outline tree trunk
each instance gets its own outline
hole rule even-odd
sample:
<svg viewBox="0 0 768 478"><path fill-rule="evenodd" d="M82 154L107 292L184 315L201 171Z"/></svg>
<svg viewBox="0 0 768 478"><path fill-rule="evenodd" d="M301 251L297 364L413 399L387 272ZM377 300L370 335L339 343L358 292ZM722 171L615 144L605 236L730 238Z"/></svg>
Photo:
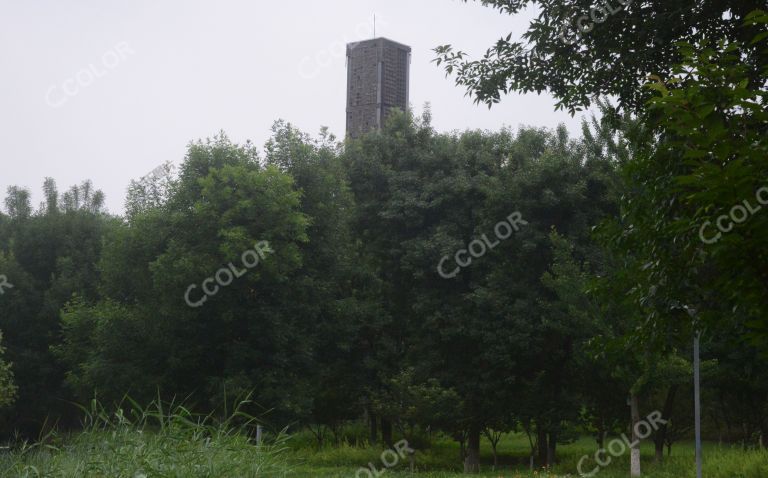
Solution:
<svg viewBox="0 0 768 478"><path fill-rule="evenodd" d="M529 460L530 464L529 467L532 472L534 468L534 459L536 447L532 440L530 422L523 422L523 427L529 442L530 449L530 453Z"/></svg>
<svg viewBox="0 0 768 478"><path fill-rule="evenodd" d="M598 449L604 449L604 444L606 433L606 429L604 421L600 419L597 429L597 433L596 440Z"/></svg>
<svg viewBox="0 0 768 478"><path fill-rule="evenodd" d="M749 441L751 438L752 434L749 426L746 422L742 422L742 449L747 450L749 445Z"/></svg>
<svg viewBox="0 0 768 478"><path fill-rule="evenodd" d="M665 401L662 413L662 419L667 420L663 423L660 423L654 435L655 457L655 463L660 464L663 462L664 451L664 447L667 437L668 425L674 404L675 396L679 386L677 385L671 385L668 390Z"/></svg>
<svg viewBox="0 0 768 478"><path fill-rule="evenodd" d="M718 445L722 446L723 442L723 437L721 424L716 410L713 410L710 414L711 419L713 422L716 428L718 436Z"/></svg>
<svg viewBox="0 0 768 478"><path fill-rule="evenodd" d="M554 467L556 459L556 455L557 433L550 433L548 437L547 456L547 467Z"/></svg>
<svg viewBox="0 0 768 478"><path fill-rule="evenodd" d="M720 410L722 411L723 419L725 423L726 429L726 440L729 444L733 442L733 437L732 430L731 421L728 414L728 410L725 405L722 393L717 397L719 398Z"/></svg>
<svg viewBox="0 0 768 478"><path fill-rule="evenodd" d="M654 463L659 464L663 463L664 449L665 444L663 439L655 438L654 443L655 452ZM656 432L659 433L660 430Z"/></svg>
<svg viewBox="0 0 768 478"><path fill-rule="evenodd" d="M759 436L758 437L758 445L760 450L768 449L768 421L763 414L759 414L758 417L757 427ZM768 397L764 396L764 400Z"/></svg>
<svg viewBox="0 0 768 478"><path fill-rule="evenodd" d="M493 463L493 471L495 471L496 470L498 466L498 462L497 447L498 442L492 442L491 445L492 445Z"/></svg>
<svg viewBox="0 0 768 478"><path fill-rule="evenodd" d="M637 396L633 394L630 398L631 420L631 428L630 439L632 447L631 448L630 465L631 463L630 476L633 477L637 477L641 476L640 455L639 443L637 443L638 439L635 428L636 424L640 422L639 406Z"/></svg>
<svg viewBox="0 0 768 478"><path fill-rule="evenodd" d="M464 463L464 473L479 473L480 469L479 461L480 437L481 432L479 427L473 424L470 427L468 436L467 453Z"/></svg>
<svg viewBox="0 0 768 478"><path fill-rule="evenodd" d="M392 425L390 421L385 418L381 416L381 426L382 440L389 448L393 448L392 429Z"/></svg>
<svg viewBox="0 0 768 478"><path fill-rule="evenodd" d="M374 446L378 441L378 423L377 418L375 414L369 410L368 412L369 418L369 443Z"/></svg>
<svg viewBox="0 0 768 478"><path fill-rule="evenodd" d="M546 467L548 464L547 460L548 446L547 434L545 430L539 429L537 424L537 447L539 466Z"/></svg>

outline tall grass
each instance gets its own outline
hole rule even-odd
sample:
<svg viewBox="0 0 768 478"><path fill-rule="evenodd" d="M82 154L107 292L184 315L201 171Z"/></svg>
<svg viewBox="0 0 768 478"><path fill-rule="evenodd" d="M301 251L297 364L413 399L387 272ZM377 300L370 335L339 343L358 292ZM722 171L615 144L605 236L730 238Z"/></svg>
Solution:
<svg viewBox="0 0 768 478"><path fill-rule="evenodd" d="M286 477L288 468L284 453L286 435L281 433L270 439L269 444L257 444L250 435L255 419L242 411L243 402L223 420L215 420L212 415L204 416L196 415L180 404L164 404L159 399L145 408L129 400L128 413L118 406L116 413L108 411L94 399L88 408L82 408L85 415L83 430L70 436L60 436L53 432L36 443L23 443L0 457L0 477L36 477L184 478L193 477Z"/></svg>
<svg viewBox="0 0 768 478"><path fill-rule="evenodd" d="M130 401L129 406L108 412L94 399L84 411L83 431L70 435L51 434L32 444L21 444L11 451L0 455L0 477L97 477L102 478L233 477L347 478L357 476L357 471L370 463L383 472L383 478L413 476L425 478L458 478L463 476L456 443L444 436L435 435L429 446L418 447L416 455L417 474L409 474L406 462L385 470L380 466L382 446L368 446L357 428L337 443L328 442L319 448L308 431L298 432L291 437L289 449L285 432L269 438L267 445L256 444L251 434L255 419L241 410L246 400L224 419L195 415L182 405L155 402L145 409ZM551 470L529 471L527 466L528 444L524 435L514 433L504 436L500 444L500 467L494 472L488 444L484 439L482 446L482 471L479 476L489 478L577 478L576 465L581 455L594 453L596 446L593 439L583 438L558 448L559 463ZM704 475L708 478L768 478L768 452L704 443ZM645 441L642 446L643 476L650 478L694 478L693 447L690 442L677 443L673 456L666 457L663 464L653 464L653 445ZM614 459L611 464L597 473L596 478L626 478L629 468L629 458L626 454Z"/></svg>

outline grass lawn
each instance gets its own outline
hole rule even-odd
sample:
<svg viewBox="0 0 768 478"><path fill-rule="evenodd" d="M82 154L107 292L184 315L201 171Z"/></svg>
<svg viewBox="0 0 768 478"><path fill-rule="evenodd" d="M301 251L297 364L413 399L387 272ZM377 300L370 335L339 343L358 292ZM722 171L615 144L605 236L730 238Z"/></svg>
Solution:
<svg viewBox="0 0 768 478"><path fill-rule="evenodd" d="M490 444L484 440L481 444L481 476L490 477L578 477L577 464L582 455L589 455L590 459L584 463L583 471L588 472L595 468L594 455L597 448L593 438L582 438L574 443L558 446L558 465L549 475L545 470L530 471L527 465L528 445L526 436L519 434L511 434L504 437L499 445L499 468L493 472ZM376 465L376 470L382 470L380 455L381 449L370 448L364 449L347 446L341 446L315 451L306 449L292 450L289 454L290 472L289 476L299 478L322 477L354 477L361 466L370 462ZM768 478L768 451L745 451L737 447L719 446L715 443L704 443L704 477L711 478ZM653 464L654 449L651 442L644 442L641 447L643 476L660 478L683 477L694 477L694 450L692 441L673 445L672 457L665 457L665 463L659 466ZM446 478L463 476L458 458L458 444L447 440L437 440L429 450L417 452L418 475L427 478ZM605 478L629 477L629 454L625 453L597 472L595 476ZM386 470L381 476L412 476L407 470L406 463ZM372 476L362 472L357 475L361 478Z"/></svg>

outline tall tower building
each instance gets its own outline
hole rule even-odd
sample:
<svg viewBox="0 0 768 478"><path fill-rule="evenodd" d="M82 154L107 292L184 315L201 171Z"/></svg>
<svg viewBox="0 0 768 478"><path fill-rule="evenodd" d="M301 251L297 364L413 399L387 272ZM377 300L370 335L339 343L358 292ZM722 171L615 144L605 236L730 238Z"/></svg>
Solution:
<svg viewBox="0 0 768 478"><path fill-rule="evenodd" d="M346 125L347 135L353 138L382 126L390 110L398 108L404 111L408 108L409 96L409 73L411 54L411 47L383 38L376 38L369 40L347 44L347 116Z"/></svg>

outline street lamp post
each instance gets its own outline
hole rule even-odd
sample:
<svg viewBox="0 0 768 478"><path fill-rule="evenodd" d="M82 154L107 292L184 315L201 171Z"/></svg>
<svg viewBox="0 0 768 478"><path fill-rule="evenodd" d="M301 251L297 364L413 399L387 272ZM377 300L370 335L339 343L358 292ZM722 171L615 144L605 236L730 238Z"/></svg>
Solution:
<svg viewBox="0 0 768 478"><path fill-rule="evenodd" d="M701 411L700 388L700 333L696 319L697 309L685 305L684 308L691 318L693 322L694 335L693 348L693 368L694 390L694 409L695 431L695 448L696 478L702 478L702 455L701 432Z"/></svg>
<svg viewBox="0 0 768 478"><path fill-rule="evenodd" d="M696 474L697 478L702 478L702 458L701 435L701 415L700 392L700 332L696 331L694 337L693 351L694 369L694 392L695 432Z"/></svg>

